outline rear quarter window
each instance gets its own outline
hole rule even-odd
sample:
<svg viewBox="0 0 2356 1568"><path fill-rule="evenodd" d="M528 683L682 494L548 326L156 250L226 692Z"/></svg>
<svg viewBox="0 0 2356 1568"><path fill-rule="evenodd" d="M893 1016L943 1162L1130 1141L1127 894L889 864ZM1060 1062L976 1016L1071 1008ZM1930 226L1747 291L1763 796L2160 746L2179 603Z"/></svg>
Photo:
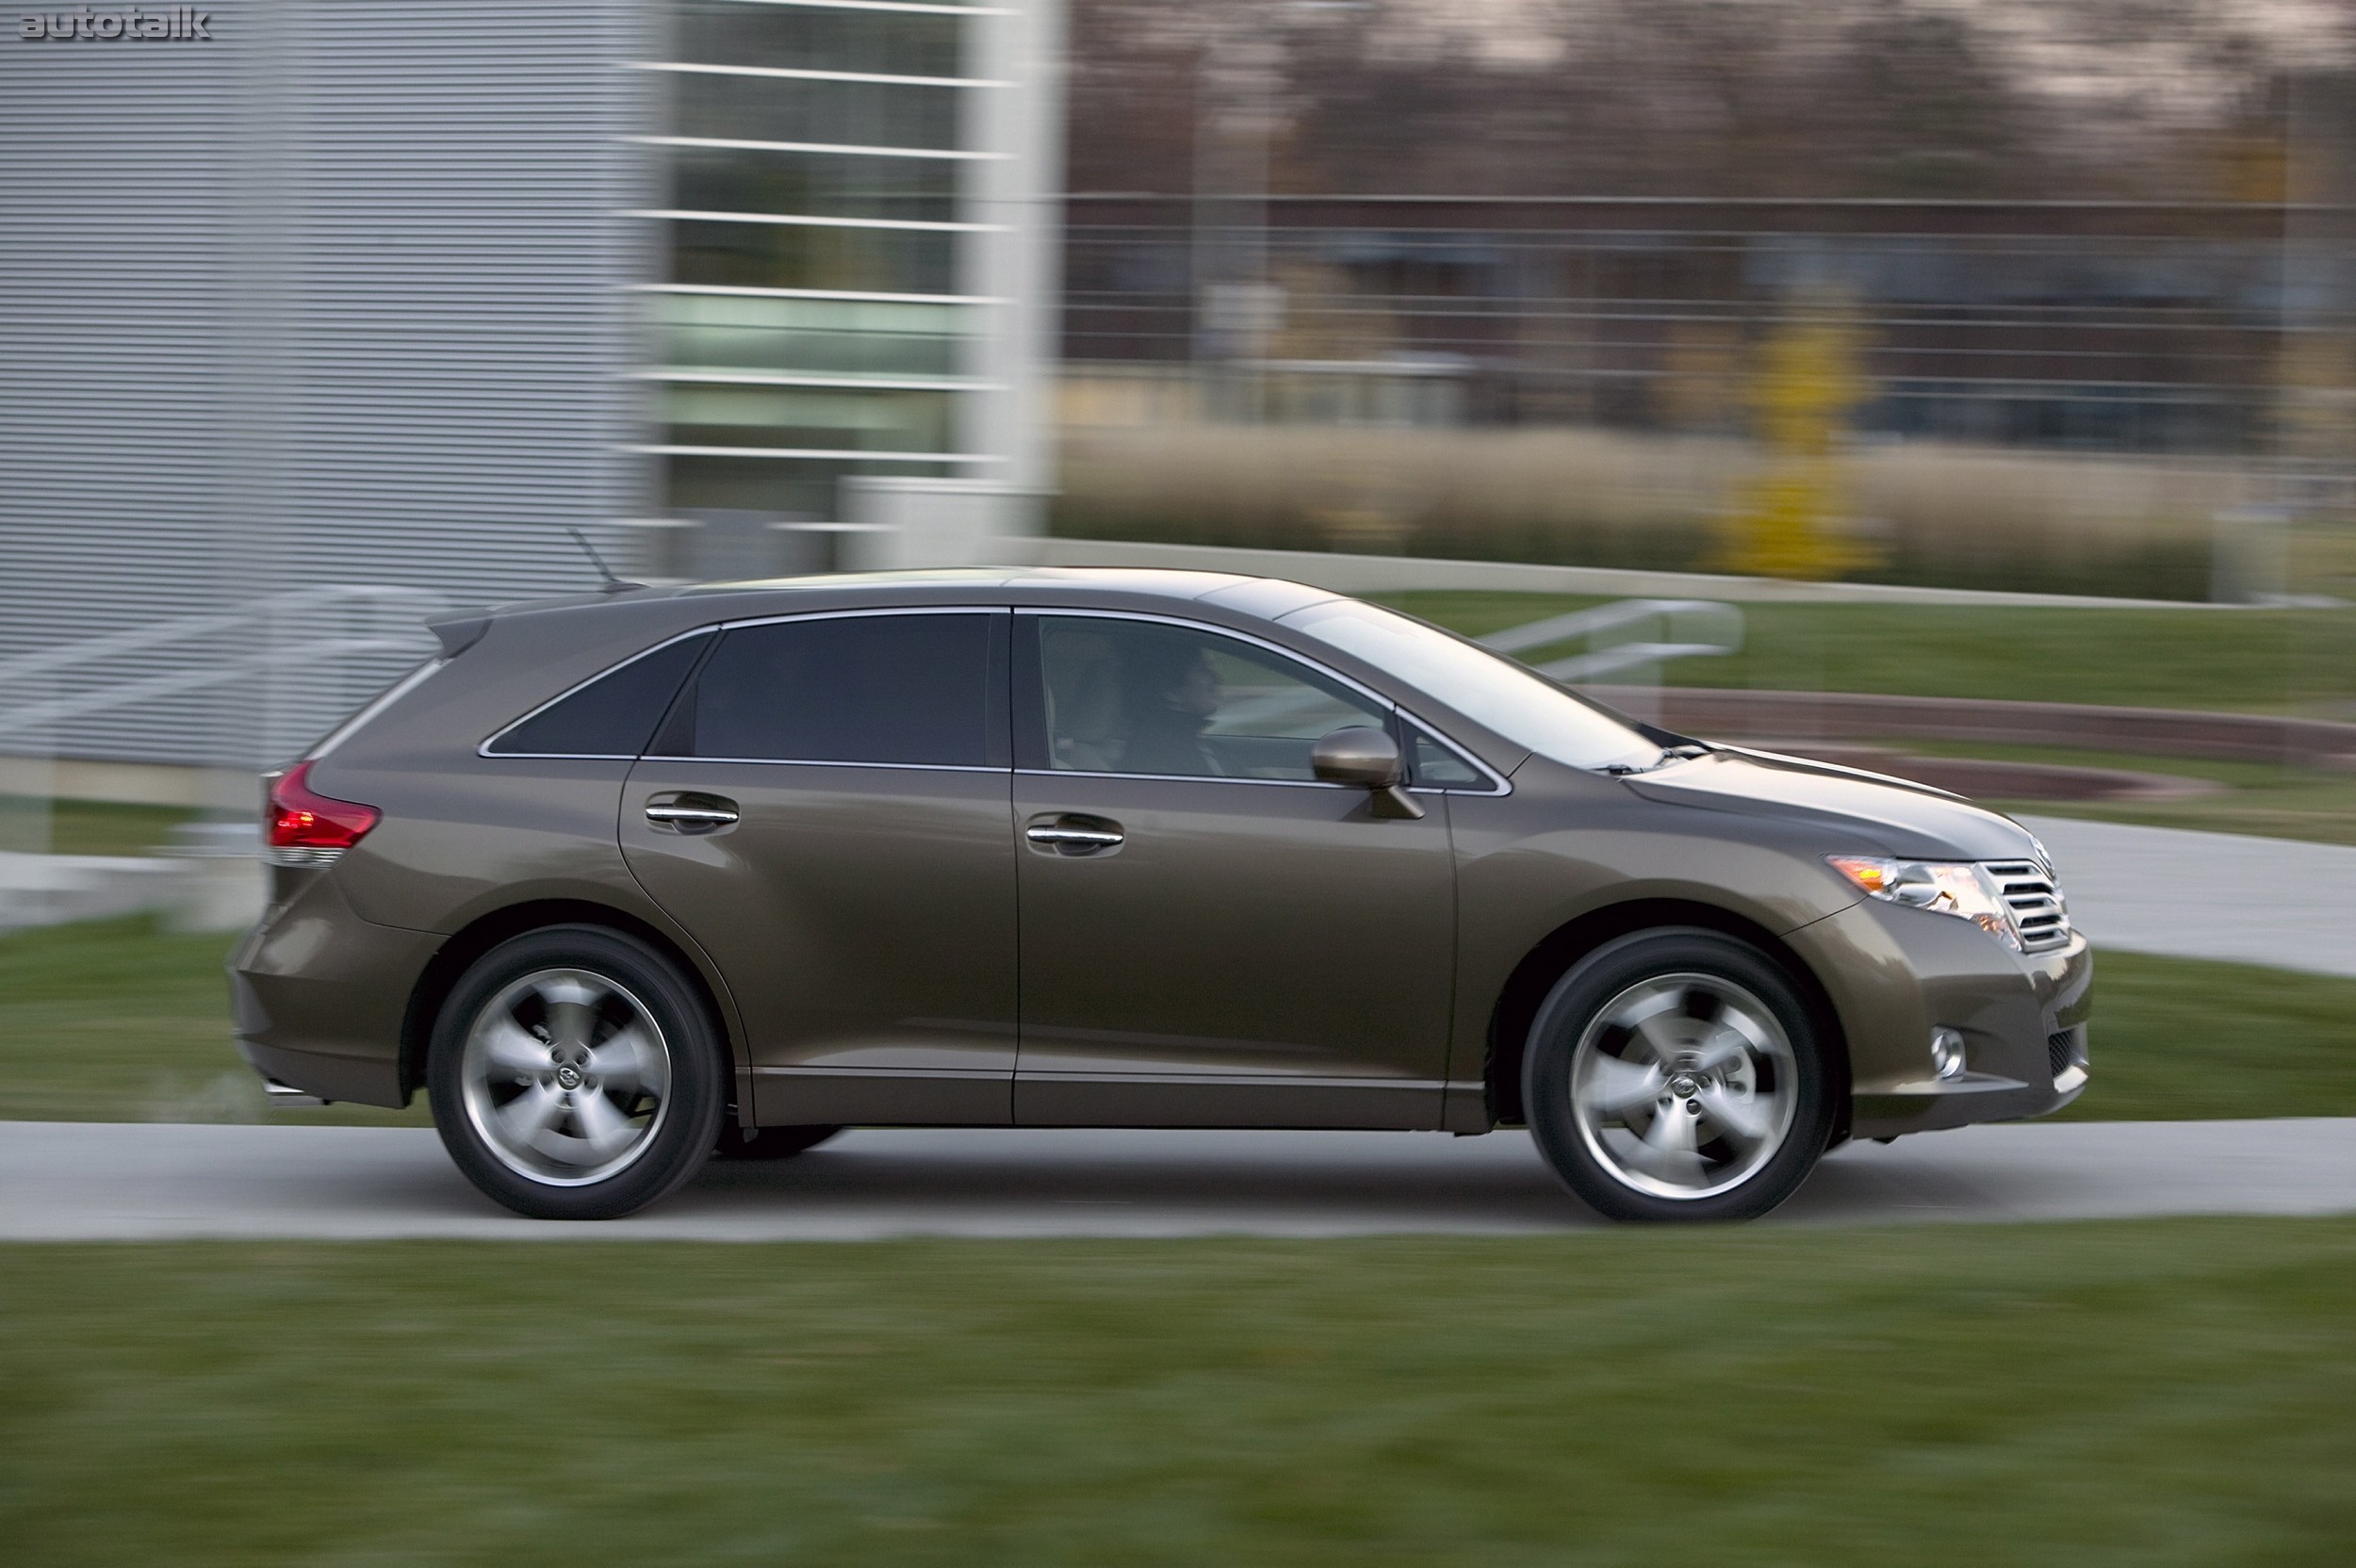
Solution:
<svg viewBox="0 0 2356 1568"><path fill-rule="evenodd" d="M707 630L666 643L623 662L507 727L483 748L490 756L559 756L634 759L641 755L681 685L712 638Z"/></svg>

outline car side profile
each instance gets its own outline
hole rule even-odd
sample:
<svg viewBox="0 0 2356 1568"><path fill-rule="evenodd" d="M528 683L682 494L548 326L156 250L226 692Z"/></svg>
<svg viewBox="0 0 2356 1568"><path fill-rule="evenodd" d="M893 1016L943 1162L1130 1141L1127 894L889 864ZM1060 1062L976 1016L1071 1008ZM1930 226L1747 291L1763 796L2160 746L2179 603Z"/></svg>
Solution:
<svg viewBox="0 0 2356 1568"><path fill-rule="evenodd" d="M1743 1218L1774 1208L1835 1144L2052 1112L2084 1089L2091 963L2039 843L2015 822L1925 786L1672 735L1612 713L1500 656L1399 612L1294 582L1196 572L1011 569L901 573L645 590L505 607L436 623L443 651L269 782L270 907L231 960L240 1049L274 1086L329 1100L400 1106L422 1090L453 1161L491 1198L532 1217L614 1217L663 1198L712 1156L788 1156L849 1125L1490 1129L1523 1124L1569 1189L1618 1219Z"/></svg>

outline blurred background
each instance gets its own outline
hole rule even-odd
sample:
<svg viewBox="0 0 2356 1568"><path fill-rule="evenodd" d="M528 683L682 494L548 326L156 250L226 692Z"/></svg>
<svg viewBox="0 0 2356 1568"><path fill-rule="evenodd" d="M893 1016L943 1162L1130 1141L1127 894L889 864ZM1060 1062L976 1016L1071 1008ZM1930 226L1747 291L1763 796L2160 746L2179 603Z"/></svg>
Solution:
<svg viewBox="0 0 2356 1568"><path fill-rule="evenodd" d="M2269 1118L2356 1118L2356 10L2344 0L242 0L163 8L44 4L0 20L0 1202L27 1235L60 1204L30 1121L411 1123L425 1112L273 1106L231 1047L221 961L258 906L256 782L431 651L424 617L476 603L597 590L599 567L648 583L991 562L1203 566L1302 579L1401 606L1675 727L1921 777L2021 814L2052 846L2100 966L2095 1080L2063 1120L2216 1123L2214 1142L2157 1141L2150 1125L2021 1131L2111 1150L2207 1148L2200 1174L2275 1172ZM339 1562L1395 1563L1711 1560L1727 1564L2343 1562L2356 1532L2356 1220L2214 1218L1329 1240L995 1240L719 1248L686 1242L8 1245L0 1271L0 1536L24 1564ZM110 1131L133 1223L195 1135L352 1156L425 1134L285 1125ZM1133 1216L1118 1169L1025 1186L1043 1215ZM825 1152L760 1174L780 1210L832 1178ZM1893 1220L1938 1216L1953 1186L1890 1186ZM1291 1198L1357 1207L1304 1159Z"/></svg>
<svg viewBox="0 0 2356 1568"><path fill-rule="evenodd" d="M1293 576L1392 599L1674 725L1873 763L2001 800L2135 820L2356 843L2356 19L2321 0L1570 0L944 3L935 0L234 0L203 12L205 37L126 37L121 12L39 12L0 57L0 924L24 926L158 906L201 929L250 915L253 784L428 650L420 619L443 608L597 587L589 551L644 582L1010 561L1206 565Z"/></svg>

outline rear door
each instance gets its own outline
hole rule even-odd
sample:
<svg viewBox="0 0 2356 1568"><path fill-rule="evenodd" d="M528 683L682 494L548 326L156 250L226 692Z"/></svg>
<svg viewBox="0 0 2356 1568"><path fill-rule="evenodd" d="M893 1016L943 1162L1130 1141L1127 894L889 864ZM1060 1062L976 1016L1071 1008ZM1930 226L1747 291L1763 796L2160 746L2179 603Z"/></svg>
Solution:
<svg viewBox="0 0 2356 1568"><path fill-rule="evenodd" d="M1007 612L962 609L828 613L728 627L624 787L619 835L629 865L649 894L709 951L727 978L744 1019L761 1122L1007 1122L1016 1026L1016 870L1009 799Z"/></svg>

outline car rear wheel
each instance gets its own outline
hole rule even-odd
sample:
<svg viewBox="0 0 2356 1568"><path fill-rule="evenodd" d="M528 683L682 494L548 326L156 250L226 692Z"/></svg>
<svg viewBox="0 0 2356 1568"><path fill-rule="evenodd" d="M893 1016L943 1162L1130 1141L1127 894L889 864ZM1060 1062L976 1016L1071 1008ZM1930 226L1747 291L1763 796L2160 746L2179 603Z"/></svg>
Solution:
<svg viewBox="0 0 2356 1568"><path fill-rule="evenodd" d="M484 1193L522 1215L548 1218L597 1219L625 1216L669 1194L695 1174L716 1142L727 1086L725 1054L701 999L673 963L652 948L618 932L589 926L549 927L510 939L480 959L459 980L437 1017L428 1065L429 1095L437 1130L454 1162Z"/></svg>
<svg viewBox="0 0 2356 1568"><path fill-rule="evenodd" d="M1606 1217L1625 1220L1724 1220L1754 1217L1774 1209L1800 1186L1827 1145L1835 1109L1819 1031L1789 976L1758 949L1713 931L1675 927L1632 935L1599 947L1562 978L1541 1009L1525 1054L1524 1105L1534 1140L1566 1186Z"/></svg>

